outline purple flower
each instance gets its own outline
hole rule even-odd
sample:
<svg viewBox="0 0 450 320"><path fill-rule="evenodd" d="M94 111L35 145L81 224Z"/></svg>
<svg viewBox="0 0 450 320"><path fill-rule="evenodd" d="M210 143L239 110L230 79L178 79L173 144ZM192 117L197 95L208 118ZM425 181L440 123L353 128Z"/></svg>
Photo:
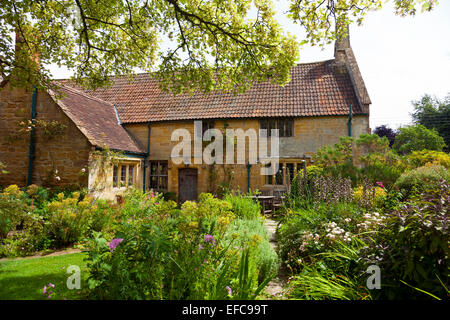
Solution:
<svg viewBox="0 0 450 320"><path fill-rule="evenodd" d="M44 295L47 291L47 286L44 285L43 292Z"/></svg>
<svg viewBox="0 0 450 320"><path fill-rule="evenodd" d="M48 286L53 288L56 286L54 284L50 283L49 282Z"/></svg>
<svg viewBox="0 0 450 320"><path fill-rule="evenodd" d="M199 246L199 250L202 250L204 248L203 245L200 244Z"/></svg>
<svg viewBox="0 0 450 320"><path fill-rule="evenodd" d="M124 240L121 238L116 238L114 239L110 242L109 246L111 253L115 250L114 249Z"/></svg>
<svg viewBox="0 0 450 320"><path fill-rule="evenodd" d="M215 244L215 240L214 236L210 235L206 235L204 236L204 240L205 242L209 242L213 245Z"/></svg>
<svg viewBox="0 0 450 320"><path fill-rule="evenodd" d="M230 295L232 295L232 291L230 287L228 286L225 287L228 292L228 295L232 296Z"/></svg>

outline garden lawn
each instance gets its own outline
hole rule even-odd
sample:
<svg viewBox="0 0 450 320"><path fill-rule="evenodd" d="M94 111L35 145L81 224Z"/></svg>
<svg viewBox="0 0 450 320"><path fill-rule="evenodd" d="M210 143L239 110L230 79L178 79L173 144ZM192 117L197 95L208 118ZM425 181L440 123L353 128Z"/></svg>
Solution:
<svg viewBox="0 0 450 320"><path fill-rule="evenodd" d="M49 299L48 296L43 294L43 287L51 282L55 285L51 299L66 299L71 300L84 298L82 289L86 287L86 281L88 274L86 264L83 260L86 256L86 253L74 253L47 257L6 260L0 261L0 300L30 300ZM74 289L69 291L66 284L68 278L71 274L66 273L67 267L71 265L78 265L81 270L81 290Z"/></svg>

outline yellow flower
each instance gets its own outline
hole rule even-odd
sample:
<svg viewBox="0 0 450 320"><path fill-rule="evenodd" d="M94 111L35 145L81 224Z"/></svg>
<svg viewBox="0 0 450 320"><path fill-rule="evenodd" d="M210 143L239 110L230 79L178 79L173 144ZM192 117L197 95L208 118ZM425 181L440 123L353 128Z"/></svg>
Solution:
<svg viewBox="0 0 450 320"><path fill-rule="evenodd" d="M17 185L13 184L4 189L3 194L8 195L12 195L17 197L22 195L23 193L19 188Z"/></svg>
<svg viewBox="0 0 450 320"><path fill-rule="evenodd" d="M57 197L58 200L63 200L64 198L64 192L63 194L62 192L58 194Z"/></svg>
<svg viewBox="0 0 450 320"><path fill-rule="evenodd" d="M261 236L257 235L254 235L250 237L250 246L256 247L262 240Z"/></svg>

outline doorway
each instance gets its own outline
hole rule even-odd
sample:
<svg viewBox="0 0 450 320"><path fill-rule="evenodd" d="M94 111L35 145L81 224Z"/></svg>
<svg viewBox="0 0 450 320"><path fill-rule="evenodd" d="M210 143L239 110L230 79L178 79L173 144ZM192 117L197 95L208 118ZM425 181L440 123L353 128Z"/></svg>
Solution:
<svg viewBox="0 0 450 320"><path fill-rule="evenodd" d="M178 170L178 186L179 202L182 203L188 200L197 200L197 169L189 168L183 168Z"/></svg>

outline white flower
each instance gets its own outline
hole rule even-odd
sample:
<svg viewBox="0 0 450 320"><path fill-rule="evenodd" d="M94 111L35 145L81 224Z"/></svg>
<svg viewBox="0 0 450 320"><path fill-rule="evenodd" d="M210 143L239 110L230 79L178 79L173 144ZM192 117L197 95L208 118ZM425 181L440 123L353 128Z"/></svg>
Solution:
<svg viewBox="0 0 450 320"><path fill-rule="evenodd" d="M85 168L82 168L81 171L82 172L84 173L86 170Z"/></svg>
<svg viewBox="0 0 450 320"><path fill-rule="evenodd" d="M60 181L62 179L58 176L57 176L54 178L58 181Z"/></svg>

